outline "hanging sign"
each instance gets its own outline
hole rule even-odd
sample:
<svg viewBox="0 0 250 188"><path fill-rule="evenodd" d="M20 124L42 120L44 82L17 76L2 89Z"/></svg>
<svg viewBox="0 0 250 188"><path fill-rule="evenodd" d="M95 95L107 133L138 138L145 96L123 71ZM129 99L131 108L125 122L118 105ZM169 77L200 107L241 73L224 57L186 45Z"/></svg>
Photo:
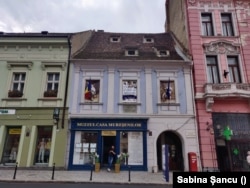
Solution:
<svg viewBox="0 0 250 188"><path fill-rule="evenodd" d="M14 129L9 129L9 134L21 134L21 129L16 129L12 128Z"/></svg>
<svg viewBox="0 0 250 188"><path fill-rule="evenodd" d="M102 136L116 136L116 131L102 131Z"/></svg>

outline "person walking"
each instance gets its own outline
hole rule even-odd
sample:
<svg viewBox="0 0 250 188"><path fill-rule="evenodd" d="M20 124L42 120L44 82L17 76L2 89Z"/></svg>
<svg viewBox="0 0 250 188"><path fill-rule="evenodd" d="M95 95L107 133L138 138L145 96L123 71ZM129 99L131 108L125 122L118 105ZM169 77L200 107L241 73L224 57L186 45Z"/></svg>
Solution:
<svg viewBox="0 0 250 188"><path fill-rule="evenodd" d="M108 156L108 167L107 171L110 172L111 170L112 164L116 154L114 149L115 149L113 145L112 145L109 151Z"/></svg>

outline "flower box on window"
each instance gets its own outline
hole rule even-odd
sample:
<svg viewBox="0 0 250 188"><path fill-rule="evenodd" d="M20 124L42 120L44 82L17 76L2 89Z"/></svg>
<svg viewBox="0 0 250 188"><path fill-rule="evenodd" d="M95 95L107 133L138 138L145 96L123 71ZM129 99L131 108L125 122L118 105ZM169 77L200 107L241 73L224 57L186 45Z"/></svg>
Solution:
<svg viewBox="0 0 250 188"><path fill-rule="evenodd" d="M18 90L9 90L8 95L8 97L22 97L23 96L23 92Z"/></svg>
<svg viewBox="0 0 250 188"><path fill-rule="evenodd" d="M44 97L57 97L57 90L48 90L44 92Z"/></svg>

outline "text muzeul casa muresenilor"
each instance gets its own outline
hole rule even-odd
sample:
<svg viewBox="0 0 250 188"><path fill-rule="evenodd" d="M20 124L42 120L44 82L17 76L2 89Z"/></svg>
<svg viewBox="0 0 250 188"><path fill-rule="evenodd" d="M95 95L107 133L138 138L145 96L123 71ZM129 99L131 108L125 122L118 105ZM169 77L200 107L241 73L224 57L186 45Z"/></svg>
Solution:
<svg viewBox="0 0 250 188"><path fill-rule="evenodd" d="M86 127L111 127L109 128L113 127L111 128L120 127L140 127L143 125L140 123L91 123L93 122L89 123L83 123L79 122L78 124L77 122L77 126Z"/></svg>

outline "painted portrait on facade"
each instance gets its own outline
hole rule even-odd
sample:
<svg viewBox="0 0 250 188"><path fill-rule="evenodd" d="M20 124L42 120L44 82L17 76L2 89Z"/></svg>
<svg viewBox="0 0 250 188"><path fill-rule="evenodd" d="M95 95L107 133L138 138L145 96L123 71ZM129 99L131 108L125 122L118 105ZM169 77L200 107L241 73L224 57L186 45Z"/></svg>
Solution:
<svg viewBox="0 0 250 188"><path fill-rule="evenodd" d="M84 95L85 102L99 102L99 98L100 84L100 80L94 80L88 79L90 80L86 80L85 84L85 88Z"/></svg>

